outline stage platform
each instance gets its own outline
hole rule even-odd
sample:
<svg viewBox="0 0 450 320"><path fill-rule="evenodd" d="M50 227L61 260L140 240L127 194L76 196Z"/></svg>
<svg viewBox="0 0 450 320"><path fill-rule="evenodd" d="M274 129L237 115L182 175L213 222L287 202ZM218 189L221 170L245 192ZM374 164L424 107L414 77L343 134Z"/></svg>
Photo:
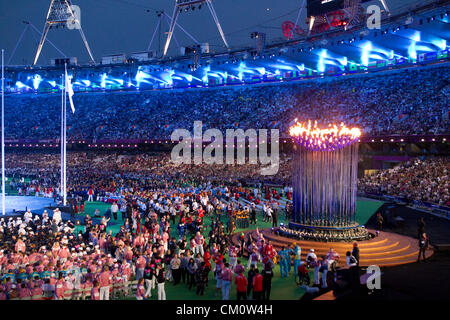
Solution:
<svg viewBox="0 0 450 320"><path fill-rule="evenodd" d="M13 217L22 216L26 209L30 209L32 213L41 216L46 209L49 217L53 217L53 210L57 207L59 207L61 211L61 217L64 222L69 220L75 223L78 219L82 224L85 215L74 215L64 211L63 207L53 201L53 198L47 198L31 196L5 196L6 204L6 212L5 217ZM102 210L102 215L110 205L97 202L91 202L86 205L87 207L94 206L89 212L92 216L92 220L93 224L99 224L101 220L93 217L94 208L100 207ZM119 230L120 226L117 222L111 221L108 225L115 233Z"/></svg>
<svg viewBox="0 0 450 320"><path fill-rule="evenodd" d="M375 237L370 240L362 241L358 241L358 245L360 249L360 266L377 265L381 267L385 267L401 265L416 262L419 253L418 240L413 238L394 233L380 232L378 237ZM286 247L295 243L300 246L302 250L301 254L302 260L306 259L306 256L312 247L315 251L316 255L320 258L332 248L338 252L341 258L345 261L346 252L352 250L352 242L322 242L297 240L276 235L271 232L271 229L262 229L261 232L266 240L270 240L277 252L284 246ZM253 239L257 239L257 233L255 229L244 232L246 241L249 233L252 234ZM237 245L240 233L237 233L232 236L232 242ZM433 249L427 249L426 256L428 259L433 253ZM375 234L375 230L369 230L370 233Z"/></svg>
<svg viewBox="0 0 450 320"><path fill-rule="evenodd" d="M54 206L55 204L52 198L47 198L31 196L5 196L5 208L6 206L5 212L8 216L13 215L16 213L23 212L29 209L34 213L42 213L44 209L50 206Z"/></svg>

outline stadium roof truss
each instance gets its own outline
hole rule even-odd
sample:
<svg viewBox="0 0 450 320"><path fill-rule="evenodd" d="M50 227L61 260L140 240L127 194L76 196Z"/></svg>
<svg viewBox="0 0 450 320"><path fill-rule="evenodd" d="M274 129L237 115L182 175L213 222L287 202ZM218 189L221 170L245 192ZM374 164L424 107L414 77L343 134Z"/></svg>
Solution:
<svg viewBox="0 0 450 320"><path fill-rule="evenodd" d="M92 62L95 63L95 61L86 38L82 29L80 20L75 13L77 7L72 5L71 0L51 0L45 24L37 50L33 62L33 67L37 62L38 60L47 36L50 29L60 26L64 28L66 26L70 29L78 29L89 55Z"/></svg>
<svg viewBox="0 0 450 320"><path fill-rule="evenodd" d="M224 34L212 2L212 0L176 0L171 20L170 28L168 34L166 42L164 48L163 55L164 57L167 53L176 24L177 26L177 21L179 14L183 9L191 7L197 5L205 4L207 5L216 25L224 43L227 48L230 48Z"/></svg>

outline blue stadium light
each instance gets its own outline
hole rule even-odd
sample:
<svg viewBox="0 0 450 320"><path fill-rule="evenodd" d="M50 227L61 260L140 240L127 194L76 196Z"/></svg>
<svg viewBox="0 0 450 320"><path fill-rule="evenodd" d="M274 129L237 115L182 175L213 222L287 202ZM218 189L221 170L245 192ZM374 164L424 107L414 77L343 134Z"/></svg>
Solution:
<svg viewBox="0 0 450 320"><path fill-rule="evenodd" d="M182 79L180 80L186 80L188 82L192 82L193 78L194 79L193 75L189 74L176 70L175 71L175 75L181 77ZM195 78L196 80L201 81L200 79L196 78Z"/></svg>
<svg viewBox="0 0 450 320"><path fill-rule="evenodd" d="M106 86L106 80L107 76L106 73L103 73L101 77L101 85L100 83L101 88L105 88Z"/></svg>
<svg viewBox="0 0 450 320"><path fill-rule="evenodd" d="M247 67L245 63L243 62L242 62L239 64L238 71L243 71L247 69Z"/></svg>
<svg viewBox="0 0 450 320"><path fill-rule="evenodd" d="M209 65L203 69L203 75L202 79L196 78L198 77L193 77L195 80L204 82L204 83L208 81L208 77L213 77L221 79L225 79L228 78L228 72L212 71L211 70Z"/></svg>
<svg viewBox="0 0 450 320"><path fill-rule="evenodd" d="M416 42L419 42L421 39L421 35L420 31L416 31L414 35L411 39L412 40L411 44L408 48L408 53L409 57L413 59L417 59L417 53Z"/></svg>
<svg viewBox="0 0 450 320"><path fill-rule="evenodd" d="M135 79L137 83L138 87L143 78L143 72L139 70L138 70L136 74Z"/></svg>
<svg viewBox="0 0 450 320"><path fill-rule="evenodd" d="M278 69L291 71L295 71L297 65L284 63L285 64L281 64L277 63L278 64L267 64L267 66L274 69Z"/></svg>
<svg viewBox="0 0 450 320"><path fill-rule="evenodd" d="M33 86L35 90L38 90L40 84L43 80L40 75L36 74L35 76L34 74L33 81Z"/></svg>
<svg viewBox="0 0 450 320"><path fill-rule="evenodd" d="M141 83L145 83L150 84L152 83L143 79L153 79L157 80L161 82L161 80L154 77L147 73L146 73L139 69L135 76L136 86L137 87L139 88Z"/></svg>
<svg viewBox="0 0 450 320"><path fill-rule="evenodd" d="M317 71L321 73L323 73L325 70L325 65L323 59L324 58L320 58L317 66Z"/></svg>
<svg viewBox="0 0 450 320"><path fill-rule="evenodd" d="M149 74L147 74L146 78L153 80L157 82L164 83L162 84L167 84L167 81L153 76ZM145 80L141 80L140 84L141 83L153 84L149 81Z"/></svg>
<svg viewBox="0 0 450 320"><path fill-rule="evenodd" d="M368 66L369 62L370 53L372 50L373 49L372 44L369 40L363 47L363 50L361 59L362 63L364 66Z"/></svg>
<svg viewBox="0 0 450 320"><path fill-rule="evenodd" d="M327 51L328 50L324 49L319 53L319 58L320 56L317 66L317 71L320 72L320 73L325 72L325 62L327 57L328 57Z"/></svg>
<svg viewBox="0 0 450 320"><path fill-rule="evenodd" d="M391 50L389 55L389 59L393 59L395 55L394 50Z"/></svg>
<svg viewBox="0 0 450 320"><path fill-rule="evenodd" d="M447 41L444 39L440 39L438 40L434 40L433 39L432 44L436 46L442 50L446 50L447 46Z"/></svg>
<svg viewBox="0 0 450 320"><path fill-rule="evenodd" d="M435 49L431 47L431 44L417 45L416 43L416 51L419 52L431 52L435 51Z"/></svg>
<svg viewBox="0 0 450 320"><path fill-rule="evenodd" d="M262 75L265 75L266 73L266 69L263 67L259 67L255 69Z"/></svg>
<svg viewBox="0 0 450 320"><path fill-rule="evenodd" d="M262 69L259 67L252 67L248 66L243 62L241 62L238 68L234 69L236 70L240 73L245 74L243 73L248 73L254 75L261 75L261 73ZM264 71L265 73L265 69L264 67Z"/></svg>
<svg viewBox="0 0 450 320"><path fill-rule="evenodd" d="M369 56L369 58L377 60L383 60L386 58L384 57L378 53L371 53Z"/></svg>
<svg viewBox="0 0 450 320"><path fill-rule="evenodd" d="M32 88L28 86L19 81L17 81L15 85L16 85L17 88L21 89L23 88L30 89Z"/></svg>
<svg viewBox="0 0 450 320"><path fill-rule="evenodd" d="M207 73L209 74L205 77L211 77L220 78L224 78L222 76L216 73Z"/></svg>

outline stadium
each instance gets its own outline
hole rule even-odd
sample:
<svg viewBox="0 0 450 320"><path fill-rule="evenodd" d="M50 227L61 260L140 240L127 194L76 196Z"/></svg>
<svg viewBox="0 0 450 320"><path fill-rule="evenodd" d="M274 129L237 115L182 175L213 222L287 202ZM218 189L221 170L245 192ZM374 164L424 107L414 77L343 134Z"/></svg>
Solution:
<svg viewBox="0 0 450 320"><path fill-rule="evenodd" d="M230 3L218 0L100 0L97 6L85 0L47 0L19 5L0 3L2 65L2 211L0 219L0 300L247 300L254 301L283 300L304 301L447 300L450 296L450 244L450 147L449 0L299 0L277 5L270 1Z"/></svg>

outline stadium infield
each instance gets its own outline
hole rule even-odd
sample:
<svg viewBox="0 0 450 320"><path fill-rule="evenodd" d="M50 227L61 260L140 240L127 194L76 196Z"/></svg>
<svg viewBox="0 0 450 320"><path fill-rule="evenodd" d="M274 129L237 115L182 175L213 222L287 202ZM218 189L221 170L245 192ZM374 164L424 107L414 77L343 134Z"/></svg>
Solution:
<svg viewBox="0 0 450 320"><path fill-rule="evenodd" d="M281 278L280 269L279 264L274 267L274 276L272 281L271 300L298 300L305 294L305 290L296 284L292 268L288 278ZM214 273L210 272L208 285L205 289L204 296L197 296L193 287L190 291L187 286L182 283L176 286L171 283L166 283L166 295L168 300L221 300L221 291L216 297L216 281L214 278ZM383 202L369 199L358 199L357 206L357 221L361 224L365 224L374 213L382 206ZM93 215L97 208L102 216L111 205L100 202L86 202L85 207L85 214ZM264 222L262 212L257 212L257 225L251 225L246 229L236 229L236 232L240 232L258 227L259 229L268 228L272 226L270 222ZM114 233L118 232L122 223L122 217L119 211L117 221L111 220L108 229L111 229ZM236 300L236 288L233 282L230 291L230 300ZM204 222L207 227L211 224L211 218L205 216ZM288 223L282 213L279 218L279 222ZM153 290L151 300L157 300L156 290ZM247 258L242 258L241 263L246 266L247 262ZM177 236L176 232L176 228L172 228L172 236ZM223 218L222 220L225 224L228 220ZM134 299L134 297L130 296L126 299ZM309 276L313 279L312 271ZM78 215L79 219L85 215ZM228 260L228 254L224 257Z"/></svg>

